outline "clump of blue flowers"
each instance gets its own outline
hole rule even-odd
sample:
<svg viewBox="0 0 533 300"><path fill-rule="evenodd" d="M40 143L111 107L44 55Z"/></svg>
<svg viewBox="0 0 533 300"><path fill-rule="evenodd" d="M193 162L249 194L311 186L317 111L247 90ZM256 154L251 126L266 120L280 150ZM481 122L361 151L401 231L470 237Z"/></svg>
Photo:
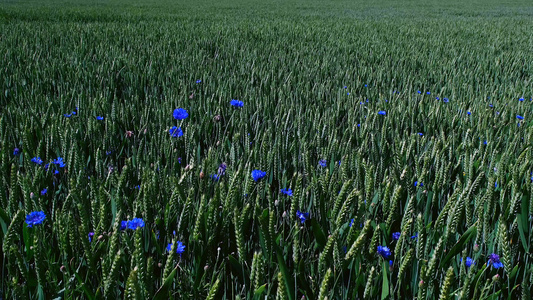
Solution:
<svg viewBox="0 0 533 300"><path fill-rule="evenodd" d="M281 193L282 193L288 196L293 196L293 192L290 188L288 189L284 189L286 188L282 189L281 188Z"/></svg>
<svg viewBox="0 0 533 300"><path fill-rule="evenodd" d="M136 230L136 229L144 227L145 225L144 221L140 218L135 218L130 221L127 221L127 228L129 229Z"/></svg>
<svg viewBox="0 0 533 300"><path fill-rule="evenodd" d="M489 261L487 262L487 266L490 265L497 269L503 267L503 263L500 262L500 258L498 254L493 253L489 255Z"/></svg>
<svg viewBox="0 0 533 300"><path fill-rule="evenodd" d="M217 174L220 176L226 175L225 174L225 173L227 166L225 163L221 163L219 166Z"/></svg>
<svg viewBox="0 0 533 300"><path fill-rule="evenodd" d="M243 107L243 102L239 100L233 99L230 101L230 105L231 105L235 107L239 108Z"/></svg>
<svg viewBox="0 0 533 300"><path fill-rule="evenodd" d="M31 162L35 163L39 165L42 165L43 164L43 160L39 157L35 157L31 159Z"/></svg>
<svg viewBox="0 0 533 300"><path fill-rule="evenodd" d="M320 160L319 163L319 165L322 167L326 167L327 163L327 161L323 159L324 160Z"/></svg>
<svg viewBox="0 0 533 300"><path fill-rule="evenodd" d="M186 247L181 241L177 241L177 246L176 253L180 255L184 252ZM167 251L171 251L172 245L174 244L170 243L167 246Z"/></svg>
<svg viewBox="0 0 533 300"><path fill-rule="evenodd" d="M253 180L257 182L258 181L266 176L266 172L259 170L253 170L251 174Z"/></svg>
<svg viewBox="0 0 533 300"><path fill-rule="evenodd" d="M401 235L401 233L399 232L394 232L392 235L392 239L395 240L399 240L399 239Z"/></svg>
<svg viewBox="0 0 533 300"><path fill-rule="evenodd" d="M32 212L26 216L26 218L25 222L27 223L27 227L31 228L32 226L40 224L45 220L46 216L43 211L34 211L36 212Z"/></svg>
<svg viewBox="0 0 533 300"><path fill-rule="evenodd" d="M188 118L189 114L188 113L185 109L181 108L176 108L173 113L173 117L178 120L182 120Z"/></svg>
<svg viewBox="0 0 533 300"><path fill-rule="evenodd" d="M59 157L58 158L52 161L52 163L56 164L57 165L61 168L65 167L66 165L64 163L63 158Z"/></svg>
<svg viewBox="0 0 533 300"><path fill-rule="evenodd" d="M298 210L296 213L296 215L300 220L302 224L309 218L309 213L303 213Z"/></svg>
<svg viewBox="0 0 533 300"><path fill-rule="evenodd" d="M471 257L467 257L465 263L465 264L467 268L471 267L471 265L475 264L475 262ZM461 263L463 261L462 257L461 259Z"/></svg>
<svg viewBox="0 0 533 300"><path fill-rule="evenodd" d="M174 138L183 136L183 132L181 128L182 127L178 127L174 126L170 129L169 128L169 133L171 137L175 137Z"/></svg>
<svg viewBox="0 0 533 300"><path fill-rule="evenodd" d="M381 245L377 247L377 251L379 255L383 257L384 259L388 259L391 255L391 253L390 249L386 246L381 246Z"/></svg>

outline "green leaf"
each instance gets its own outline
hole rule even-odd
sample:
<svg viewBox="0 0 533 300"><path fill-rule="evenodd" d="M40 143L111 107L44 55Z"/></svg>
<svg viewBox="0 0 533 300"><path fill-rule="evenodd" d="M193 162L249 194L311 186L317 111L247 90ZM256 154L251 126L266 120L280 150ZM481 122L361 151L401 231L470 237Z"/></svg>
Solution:
<svg viewBox="0 0 533 300"><path fill-rule="evenodd" d="M311 219L311 222L313 233L315 237L315 239L320 249L320 250L324 248L327 241L325 234L320 225L315 219Z"/></svg>
<svg viewBox="0 0 533 300"><path fill-rule="evenodd" d="M234 257L232 255L228 255L228 258L232 268L238 276L241 281L244 282L244 277L242 264Z"/></svg>
<svg viewBox="0 0 533 300"><path fill-rule="evenodd" d="M285 288L288 295L289 300L294 300L295 295L294 290L294 284L292 275L290 274L285 262L281 248L276 243L275 248L276 254L279 265L280 270L283 276Z"/></svg>
<svg viewBox="0 0 533 300"><path fill-rule="evenodd" d="M517 274L519 265L518 264L511 270L513 271L511 271L509 276L511 280L513 280Z"/></svg>
<svg viewBox="0 0 533 300"><path fill-rule="evenodd" d="M164 300L169 298L169 288L171 285L175 275L177 273L178 265L176 265L176 266L170 274L165 279L163 284L159 289L154 296L153 300Z"/></svg>
<svg viewBox="0 0 533 300"><path fill-rule="evenodd" d="M254 291L253 299L255 300L259 300L264 292L265 292L267 283L261 286Z"/></svg>
<svg viewBox="0 0 533 300"><path fill-rule="evenodd" d="M79 276L77 270L74 274L80 285L76 288L83 290L84 293L87 298L91 300L95 299L95 297L93 293L88 289L84 280Z"/></svg>
<svg viewBox="0 0 533 300"><path fill-rule="evenodd" d="M389 286L388 276L388 272L387 267L388 269L388 264L385 260L383 263L383 270L382 275L383 273L382 290L381 299L387 299L389 295L390 291Z"/></svg>
<svg viewBox="0 0 533 300"><path fill-rule="evenodd" d="M529 205L529 197L527 197L523 196L521 200L521 209L520 213L518 213L516 217L518 225L519 233L520 238L523 246L527 253L529 253L529 246L527 242L526 235L530 234L529 233L528 215Z"/></svg>
<svg viewBox="0 0 533 300"><path fill-rule="evenodd" d="M460 253L464 248L467 242L475 236L477 232L477 227L473 224L461 237L458 242L454 245L448 254L441 262L439 266L439 268L443 268L446 264L449 261L456 255Z"/></svg>

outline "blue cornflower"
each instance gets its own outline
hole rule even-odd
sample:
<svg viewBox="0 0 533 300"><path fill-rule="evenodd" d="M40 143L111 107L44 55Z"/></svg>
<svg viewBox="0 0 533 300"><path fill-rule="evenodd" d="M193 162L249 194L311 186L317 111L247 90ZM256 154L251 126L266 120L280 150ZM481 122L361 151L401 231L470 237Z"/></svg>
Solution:
<svg viewBox="0 0 533 300"><path fill-rule="evenodd" d="M25 221L28 225L26 226L31 228L33 225L37 225L42 223L46 217L46 216L43 211L34 211L36 212L32 212L26 216L26 220Z"/></svg>
<svg viewBox="0 0 533 300"><path fill-rule="evenodd" d="M321 160L320 159L319 164L321 167L326 167L327 163L327 161L325 160Z"/></svg>
<svg viewBox="0 0 533 300"><path fill-rule="evenodd" d="M381 245L377 247L377 251L379 255L381 255L384 259L388 259L391 255L391 253L390 249L386 246L381 246Z"/></svg>
<svg viewBox="0 0 533 300"><path fill-rule="evenodd" d="M35 157L31 159L31 162L33 162L39 165L42 165L43 164L43 160L39 157Z"/></svg>
<svg viewBox="0 0 533 300"><path fill-rule="evenodd" d="M55 175L60 173L59 172L58 170L54 170L54 173Z"/></svg>
<svg viewBox="0 0 533 300"><path fill-rule="evenodd" d="M101 116L97 116L96 119L102 121L100 120L104 120L104 117Z"/></svg>
<svg viewBox="0 0 533 300"><path fill-rule="evenodd" d="M493 253L489 255L489 261L487 262L487 266L490 265L497 269L505 266L500 262L500 258L498 254Z"/></svg>
<svg viewBox="0 0 533 300"><path fill-rule="evenodd" d="M493 108L493 104L489 104L489 107Z"/></svg>
<svg viewBox="0 0 533 300"><path fill-rule="evenodd" d="M127 227L127 221L123 220L125 221L121 221L120 231L121 230L125 230Z"/></svg>
<svg viewBox="0 0 533 300"><path fill-rule="evenodd" d="M496 181L495 183L495 188L499 187L498 186L498 183Z"/></svg>
<svg viewBox="0 0 533 300"><path fill-rule="evenodd" d="M411 239L417 239L418 235L418 233L415 233L415 235L411 236Z"/></svg>
<svg viewBox="0 0 533 300"><path fill-rule="evenodd" d="M92 237L96 234L93 232L89 232L88 234L89 242L92 242Z"/></svg>
<svg viewBox="0 0 533 300"><path fill-rule="evenodd" d="M235 107L243 107L243 102L239 100L233 99L230 101L230 105L234 106Z"/></svg>
<svg viewBox="0 0 533 300"><path fill-rule="evenodd" d="M467 256L465 264L468 269L471 265L475 264L475 262L472 258L468 257ZM461 263L463 261L462 257L461 259Z"/></svg>
<svg viewBox="0 0 533 300"><path fill-rule="evenodd" d="M484 145L487 145L488 141L487 143L487 140L484 140Z"/></svg>
<svg viewBox="0 0 533 300"><path fill-rule="evenodd" d="M347 95L350 95L349 91L348 93L347 91Z"/></svg>
<svg viewBox="0 0 533 300"><path fill-rule="evenodd" d="M14 148L13 155L16 156L20 154L20 149L18 148Z"/></svg>
<svg viewBox="0 0 533 300"><path fill-rule="evenodd" d="M446 103L450 102L449 101L449 99L447 98L443 98L443 102Z"/></svg>
<svg viewBox="0 0 533 300"><path fill-rule="evenodd" d="M253 170L251 174L253 180L257 182L258 181L266 176L266 172L259 170Z"/></svg>
<svg viewBox="0 0 533 300"><path fill-rule="evenodd" d="M225 163L221 163L219 166L217 173L220 177L221 176L225 175L225 172L227 168L227 165Z"/></svg>
<svg viewBox="0 0 533 300"><path fill-rule="evenodd" d="M524 101L524 98L519 98L519 101L522 102Z"/></svg>
<svg viewBox="0 0 533 300"><path fill-rule="evenodd" d="M169 133L171 136L172 137L179 137L183 136L183 132L181 128L182 127L178 127L174 126L170 129L169 128Z"/></svg>
<svg viewBox="0 0 533 300"><path fill-rule="evenodd" d="M361 125L362 124L357 124L357 127L360 127Z"/></svg>
<svg viewBox="0 0 533 300"><path fill-rule="evenodd" d="M398 240L400 238L401 234L400 232L394 232L392 235L393 240Z"/></svg>
<svg viewBox="0 0 533 300"><path fill-rule="evenodd" d="M421 91L419 90L416 92L419 94L421 94Z"/></svg>
<svg viewBox="0 0 533 300"><path fill-rule="evenodd" d="M418 186L418 181L415 181L414 184L415 187Z"/></svg>
<svg viewBox="0 0 533 300"><path fill-rule="evenodd" d="M63 113L64 117L69 118L73 115L71 114L64 114Z"/></svg>
<svg viewBox="0 0 533 300"><path fill-rule="evenodd" d="M440 100L440 98L438 97L436 97L436 100Z"/></svg>
<svg viewBox="0 0 533 300"><path fill-rule="evenodd" d="M181 241L177 241L177 246L176 253L180 254L180 257L183 252L184 252L186 247ZM171 251L172 245L174 244L170 243L167 246L167 251Z"/></svg>
<svg viewBox="0 0 533 300"><path fill-rule="evenodd" d="M366 87L367 87L367 84L363 85Z"/></svg>
<svg viewBox="0 0 533 300"><path fill-rule="evenodd" d="M353 217L350 222L349 226L352 227L355 221L355 220Z"/></svg>
<svg viewBox="0 0 533 300"><path fill-rule="evenodd" d="M309 213L303 213L298 210L296 214L296 215L300 220L302 224L305 222L308 217L309 219Z"/></svg>
<svg viewBox="0 0 533 300"><path fill-rule="evenodd" d="M177 108L179 109L175 109L173 113L173 117L178 120L182 120L188 118L189 114L188 113L185 109L181 108Z"/></svg>
<svg viewBox="0 0 533 300"><path fill-rule="evenodd" d="M347 86L344 86L344 89L347 89Z"/></svg>
<svg viewBox="0 0 533 300"><path fill-rule="evenodd" d="M467 115L471 115L471 112L469 111L468 110Z"/></svg>
<svg viewBox="0 0 533 300"><path fill-rule="evenodd" d="M64 163L63 158L59 157L57 159L53 160L53 163L57 165L59 165L60 168L62 168L66 166Z"/></svg>
<svg viewBox="0 0 533 300"><path fill-rule="evenodd" d="M144 221L140 218L135 218L130 221L127 222L127 228L129 229L136 230L137 228L144 227L145 225Z"/></svg>
<svg viewBox="0 0 533 300"><path fill-rule="evenodd" d="M195 83L201 83L203 81L199 79L195 81L197 82Z"/></svg>
<svg viewBox="0 0 533 300"><path fill-rule="evenodd" d="M178 163L181 164L182 160L182 158L180 157L178 157Z"/></svg>
<svg viewBox="0 0 533 300"><path fill-rule="evenodd" d="M519 115L517 115L516 118L520 120L523 120L525 118Z"/></svg>
<svg viewBox="0 0 533 300"><path fill-rule="evenodd" d="M135 189L140 190L140 185L138 185L134 187Z"/></svg>
<svg viewBox="0 0 533 300"><path fill-rule="evenodd" d="M76 111L72 111L71 114L73 115L77 115L77 112Z"/></svg>
<svg viewBox="0 0 533 300"><path fill-rule="evenodd" d="M281 188L281 193L282 193L288 196L293 196L293 192L290 188L288 189L284 189L286 188L282 189Z"/></svg>
<svg viewBox="0 0 533 300"><path fill-rule="evenodd" d="M113 151L111 149L110 151L106 151L106 156L107 156L111 155Z"/></svg>
<svg viewBox="0 0 533 300"><path fill-rule="evenodd" d="M431 93L429 91L425 94L430 95Z"/></svg>
<svg viewBox="0 0 533 300"><path fill-rule="evenodd" d="M423 133L419 132L418 134L419 136L423 136Z"/></svg>
<svg viewBox="0 0 533 300"><path fill-rule="evenodd" d="M217 174L214 174L209 177L213 180L213 181L218 182L220 178L221 177Z"/></svg>
<svg viewBox="0 0 533 300"><path fill-rule="evenodd" d="M392 267L393 265L393 260L389 260L389 266Z"/></svg>
<svg viewBox="0 0 533 300"><path fill-rule="evenodd" d="M40 193L41 195L45 195L47 192L47 188L44 188Z"/></svg>
<svg viewBox="0 0 533 300"><path fill-rule="evenodd" d="M382 116L386 115L386 111L379 111L378 114L380 115L384 115Z"/></svg>

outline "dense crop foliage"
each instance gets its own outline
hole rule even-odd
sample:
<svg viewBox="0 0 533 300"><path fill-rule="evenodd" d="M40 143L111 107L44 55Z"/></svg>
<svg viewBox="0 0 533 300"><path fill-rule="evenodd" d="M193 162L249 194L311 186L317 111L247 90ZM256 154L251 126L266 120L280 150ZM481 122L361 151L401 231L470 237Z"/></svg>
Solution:
<svg viewBox="0 0 533 300"><path fill-rule="evenodd" d="M530 299L533 289L533 163L533 9L527 1L510 4L450 2L442 6L415 1L403 4L384 1L376 4L327 1L264 2L255 0L175 3L165 1L94 3L71 2L4 2L0 7L0 87L0 250L2 254L0 296L9 299L147 299L237 299L355 299L359 298L404 299Z"/></svg>

